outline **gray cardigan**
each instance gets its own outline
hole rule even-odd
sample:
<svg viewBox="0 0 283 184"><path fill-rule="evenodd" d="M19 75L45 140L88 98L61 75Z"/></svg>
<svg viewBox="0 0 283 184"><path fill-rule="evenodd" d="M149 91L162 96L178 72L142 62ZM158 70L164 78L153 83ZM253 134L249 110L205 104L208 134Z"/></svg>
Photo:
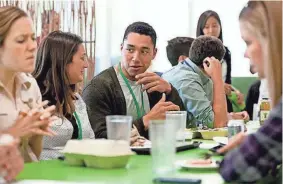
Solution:
<svg viewBox="0 0 283 184"><path fill-rule="evenodd" d="M84 89L82 96L87 106L89 119L93 130L94 130L96 138L107 138L106 119L105 117L108 115L126 115L127 110L126 107L126 101L115 71L113 67L110 67L99 74L92 79L87 85ZM181 110L185 110L185 108L180 97L179 97L178 93L173 86L170 94L166 96L166 101L170 101L179 106ZM134 120L133 123L137 128L141 136L148 138L148 132L145 128L141 117L140 119ZM150 109L162 98L162 94L158 92L154 92L152 93L148 93L148 96L150 105Z"/></svg>

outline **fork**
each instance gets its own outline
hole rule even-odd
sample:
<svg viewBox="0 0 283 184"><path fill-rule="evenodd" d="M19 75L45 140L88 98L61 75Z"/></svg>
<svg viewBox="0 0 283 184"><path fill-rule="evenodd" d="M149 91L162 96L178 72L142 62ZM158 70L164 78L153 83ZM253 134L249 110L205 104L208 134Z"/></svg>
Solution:
<svg viewBox="0 0 283 184"><path fill-rule="evenodd" d="M209 159L213 156L220 156L222 155L216 152L206 152L201 154L201 158L202 158L206 160L207 159Z"/></svg>

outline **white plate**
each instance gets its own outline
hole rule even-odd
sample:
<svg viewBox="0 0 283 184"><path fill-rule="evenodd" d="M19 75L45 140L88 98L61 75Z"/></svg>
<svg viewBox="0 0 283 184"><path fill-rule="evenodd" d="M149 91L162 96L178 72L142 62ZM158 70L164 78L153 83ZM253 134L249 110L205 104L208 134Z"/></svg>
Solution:
<svg viewBox="0 0 283 184"><path fill-rule="evenodd" d="M147 140L144 145L145 146L132 146L129 148L134 149L138 149L151 148L151 142ZM193 143L190 142L177 142L176 145L176 147L179 147L189 145Z"/></svg>
<svg viewBox="0 0 283 184"><path fill-rule="evenodd" d="M213 139L215 142L227 145L228 143L228 137L213 137Z"/></svg>
<svg viewBox="0 0 283 184"><path fill-rule="evenodd" d="M62 181L46 180L20 180L22 181L17 181L11 184L76 184L79 182L72 182ZM93 182L89 183L91 182L84 182L80 181L79 183L86 184L90 184Z"/></svg>
<svg viewBox="0 0 283 184"><path fill-rule="evenodd" d="M218 143L201 143L199 146L200 149L210 149L219 145Z"/></svg>
<svg viewBox="0 0 283 184"><path fill-rule="evenodd" d="M176 162L175 161L176 166L186 169L215 169L219 167L218 163L217 165L216 162L215 160L212 160L212 163L208 165L196 164L192 164L186 163L190 160L180 160Z"/></svg>
<svg viewBox="0 0 283 184"><path fill-rule="evenodd" d="M192 139L193 137L193 132L189 132L187 130L184 134L185 139Z"/></svg>
<svg viewBox="0 0 283 184"><path fill-rule="evenodd" d="M63 150L65 148L63 147L54 147L50 149L54 150Z"/></svg>
<svg viewBox="0 0 283 184"><path fill-rule="evenodd" d="M129 148L134 149L144 149L151 148L151 146L145 146L147 145L143 146L132 146Z"/></svg>
<svg viewBox="0 0 283 184"><path fill-rule="evenodd" d="M258 121L250 121L246 123L247 134L251 134L254 133L261 127Z"/></svg>
<svg viewBox="0 0 283 184"><path fill-rule="evenodd" d="M145 141L143 146L132 146L129 148L138 149L151 148L151 141L147 140Z"/></svg>
<svg viewBox="0 0 283 184"><path fill-rule="evenodd" d="M78 184L78 182L61 181L49 180L20 180L22 181L18 181L11 183L14 184ZM87 182L79 181L80 184L93 184L93 182ZM96 182L96 184L103 184L99 182L100 183Z"/></svg>

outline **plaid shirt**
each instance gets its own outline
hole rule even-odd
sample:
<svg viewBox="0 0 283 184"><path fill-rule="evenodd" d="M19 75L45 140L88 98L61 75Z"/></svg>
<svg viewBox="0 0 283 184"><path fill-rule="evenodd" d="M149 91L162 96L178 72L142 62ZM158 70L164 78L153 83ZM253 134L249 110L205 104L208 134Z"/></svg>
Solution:
<svg viewBox="0 0 283 184"><path fill-rule="evenodd" d="M252 182L260 179L267 175L271 171L277 166L281 164L282 166L282 97L279 103L271 112L268 119L266 120L264 125L254 134L249 135L241 145L237 148L228 153L223 160L220 165L220 173L225 180L229 182L233 181L242 182Z"/></svg>

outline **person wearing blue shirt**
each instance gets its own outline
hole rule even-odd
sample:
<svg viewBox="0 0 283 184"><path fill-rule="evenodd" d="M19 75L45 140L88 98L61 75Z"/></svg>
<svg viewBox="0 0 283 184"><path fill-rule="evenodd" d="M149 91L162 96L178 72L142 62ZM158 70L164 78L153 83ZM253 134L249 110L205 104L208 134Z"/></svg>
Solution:
<svg viewBox="0 0 283 184"><path fill-rule="evenodd" d="M189 53L189 57L175 66L170 70L164 73L162 77L173 85L177 90L185 106L188 113L188 123L187 127L193 127L199 124L201 124L210 128L227 126L227 107L224 87L224 83L222 79L221 62L225 54L225 48L222 43L218 38L210 36L201 36L196 38L192 44Z"/></svg>

